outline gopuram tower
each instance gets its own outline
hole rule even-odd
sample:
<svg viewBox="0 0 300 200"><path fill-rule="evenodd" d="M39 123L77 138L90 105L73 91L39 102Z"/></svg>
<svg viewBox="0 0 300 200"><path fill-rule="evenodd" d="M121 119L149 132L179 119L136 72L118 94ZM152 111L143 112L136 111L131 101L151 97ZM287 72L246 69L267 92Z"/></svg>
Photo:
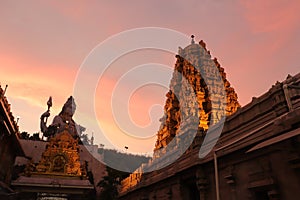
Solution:
<svg viewBox="0 0 300 200"><path fill-rule="evenodd" d="M180 117L189 115L197 120L198 127L197 134L203 136L208 129L209 126L217 123L222 118L221 114L223 110L225 116L233 114L240 106L237 99L237 95L235 91L231 86L229 82L226 78L226 74L216 58L211 58L210 52L206 48L206 44L201 40L198 45L195 43L193 34L191 44L183 49L179 47L179 49L172 78L170 82L170 90L166 95L167 99L164 108L164 116L159 120L162 122L159 130L157 134L157 139L154 151L154 159L165 152L158 151L167 146L174 137L178 135L180 131L186 133L190 127L189 123L192 119L187 116L184 120ZM222 101L222 97L226 101Z"/></svg>
<svg viewBox="0 0 300 200"><path fill-rule="evenodd" d="M206 48L206 44L201 40L197 45L194 40L194 36L192 36L191 44L183 49L179 47L177 58L168 93L166 95L167 99L164 108L164 116L160 119L161 125L157 133L157 138L154 150L153 158L149 162L144 164L128 177L122 181L119 191L119 196L124 197L123 199L130 199L131 196L126 197L129 192L135 195L135 189L161 181L165 178L174 176L175 184L180 182L176 178L175 174L180 172L176 162L186 163L192 164L195 160L191 161L190 158L195 158L199 159L198 154L193 156L194 152L198 153L200 147L209 131L209 128L215 129L228 115L235 113L240 106L237 99L237 95L227 79L224 70L218 62L216 58L211 58L210 52ZM202 179L197 176L200 181L198 185L200 189L205 189L206 185L206 179ZM170 190L166 190L168 198L172 200ZM164 196L163 194L152 194L154 200L159 195ZM177 188L175 193L181 189Z"/></svg>

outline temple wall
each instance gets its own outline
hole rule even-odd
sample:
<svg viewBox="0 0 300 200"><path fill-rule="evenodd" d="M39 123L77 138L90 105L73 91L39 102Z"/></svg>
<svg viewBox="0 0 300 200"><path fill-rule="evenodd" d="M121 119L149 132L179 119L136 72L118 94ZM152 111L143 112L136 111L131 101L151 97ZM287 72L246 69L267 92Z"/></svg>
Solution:
<svg viewBox="0 0 300 200"><path fill-rule="evenodd" d="M261 96L253 99L249 104L237 110L235 114L227 117L221 137L215 147L215 151L217 156L217 165L219 181L219 191L221 199L284 199L291 200L295 199L295 195L300 189L300 94L300 73L292 77L289 76L285 81L275 83L270 90ZM142 175L139 182L135 185L120 193L119 199L155 199L158 193L162 199L216 199L216 191L215 170L213 151L204 158L199 160L199 148L194 148L191 146L182 157L181 157L174 163L162 169ZM288 85L288 93L284 92L284 85ZM287 104L289 100L291 107Z"/></svg>

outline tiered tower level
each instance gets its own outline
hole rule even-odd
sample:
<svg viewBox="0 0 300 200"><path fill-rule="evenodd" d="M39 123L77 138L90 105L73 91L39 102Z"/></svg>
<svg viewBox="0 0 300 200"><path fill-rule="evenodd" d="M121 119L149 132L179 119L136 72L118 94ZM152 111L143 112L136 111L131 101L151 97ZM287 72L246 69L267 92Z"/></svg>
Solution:
<svg viewBox="0 0 300 200"><path fill-rule="evenodd" d="M174 137L179 134L179 128L185 127L188 129L188 120L182 121L181 118L184 115L196 116L199 121L198 126L197 134L205 134L209 126L218 122L222 117L222 111L226 116L233 114L240 106L237 99L237 95L235 91L231 86L229 82L226 78L226 74L216 58L211 58L210 52L206 48L206 44L201 40L198 45L194 42L194 38L192 35L192 41L190 45L183 49L179 47L176 64L170 84L170 90L166 95L167 99L164 108L164 115L160 120L162 123L158 132L154 152L154 157L158 157L160 153L159 150L167 146ZM188 88L184 82L184 80L190 84ZM220 100L225 97L225 101ZM223 81L218 80L221 77ZM222 106L220 102L224 102ZM183 127L181 123L185 124Z"/></svg>

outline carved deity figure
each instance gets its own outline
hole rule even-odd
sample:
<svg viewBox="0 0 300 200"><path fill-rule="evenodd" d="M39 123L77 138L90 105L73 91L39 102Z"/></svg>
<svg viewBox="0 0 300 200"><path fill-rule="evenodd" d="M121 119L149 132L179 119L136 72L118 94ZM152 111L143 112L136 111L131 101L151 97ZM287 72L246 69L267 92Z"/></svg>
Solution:
<svg viewBox="0 0 300 200"><path fill-rule="evenodd" d="M58 133L62 132L62 131L66 130L75 138L79 137L84 130L85 132L85 128L75 123L75 122L72 118L75 112L76 106L74 99L71 95L64 105L59 115L55 116L53 120L52 124L47 127L47 119L50 115L50 108L52 104L52 102L50 103L49 104L50 98L48 102L48 110L44 113L41 115L41 119L40 123L41 131L45 137L51 137Z"/></svg>

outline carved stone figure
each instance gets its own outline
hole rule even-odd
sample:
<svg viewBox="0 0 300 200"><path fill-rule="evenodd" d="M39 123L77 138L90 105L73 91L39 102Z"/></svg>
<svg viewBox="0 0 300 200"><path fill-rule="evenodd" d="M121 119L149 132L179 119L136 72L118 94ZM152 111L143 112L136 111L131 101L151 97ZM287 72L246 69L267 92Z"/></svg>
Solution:
<svg viewBox="0 0 300 200"><path fill-rule="evenodd" d="M47 127L47 119L50 115L50 108L52 104L51 97L49 100L47 104L48 104L48 110L44 113L41 115L41 119L40 123L41 131L45 137L51 137L58 133L62 132L62 131L66 130L75 138L76 138L81 135L82 132L85 131L85 128L75 123L75 122L72 118L74 114L76 109L76 105L73 97L71 96L70 96L64 105L59 115L55 116L53 120L52 124Z"/></svg>

